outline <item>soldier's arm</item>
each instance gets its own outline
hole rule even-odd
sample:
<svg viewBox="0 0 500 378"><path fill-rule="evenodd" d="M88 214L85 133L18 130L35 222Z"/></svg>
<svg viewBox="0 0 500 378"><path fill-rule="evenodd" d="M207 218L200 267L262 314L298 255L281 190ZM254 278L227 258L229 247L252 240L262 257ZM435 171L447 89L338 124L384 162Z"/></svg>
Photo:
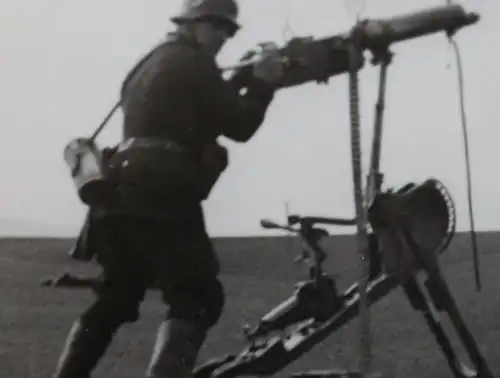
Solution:
<svg viewBox="0 0 500 378"><path fill-rule="evenodd" d="M200 61L200 79L203 83L201 92L204 112L208 118L217 122L219 128L224 136L238 142L246 142L255 134L263 122L268 108L275 95L275 88L263 80L253 77L245 87L246 93L240 94L238 89L229 81L225 81L221 76L221 72L214 63L207 61Z"/></svg>

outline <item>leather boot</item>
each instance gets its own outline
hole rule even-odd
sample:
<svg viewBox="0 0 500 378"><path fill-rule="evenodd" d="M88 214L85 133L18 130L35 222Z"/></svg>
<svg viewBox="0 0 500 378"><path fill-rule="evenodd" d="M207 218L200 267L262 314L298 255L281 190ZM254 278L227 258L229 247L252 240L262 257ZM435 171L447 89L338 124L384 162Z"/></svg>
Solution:
<svg viewBox="0 0 500 378"><path fill-rule="evenodd" d="M106 350L111 341L113 333L99 332L99 330L88 328L78 320L73 325L70 331L57 365L56 371L51 378L91 378L91 373Z"/></svg>
<svg viewBox="0 0 500 378"><path fill-rule="evenodd" d="M176 319L171 319L162 322L158 330L155 347L147 373L147 378L186 378L191 377L198 354L206 337L207 329L202 326L191 321Z"/></svg>

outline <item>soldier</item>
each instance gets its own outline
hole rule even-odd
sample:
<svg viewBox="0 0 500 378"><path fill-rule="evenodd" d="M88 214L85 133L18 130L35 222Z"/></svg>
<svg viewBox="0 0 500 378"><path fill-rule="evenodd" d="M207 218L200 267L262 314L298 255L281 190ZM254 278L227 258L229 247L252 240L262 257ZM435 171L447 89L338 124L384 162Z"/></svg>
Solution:
<svg viewBox="0 0 500 378"><path fill-rule="evenodd" d="M129 73L122 86L121 97L124 119L123 140L109 160L108 179L116 185L113 197L92 208L93 244L103 268L103 283L96 289L96 301L74 322L53 378L88 378L112 341L114 335L124 323L137 321L146 290L155 281L169 310L159 328L147 376L157 378L177 378L189 376L209 330L218 321L225 302L224 292L219 279L219 262L205 228L202 203L228 163L227 152L215 139L221 135L238 142L247 142L262 124L282 74L281 62L276 51L268 53L252 69L253 74L246 83L246 94L241 94L235 80L224 80L215 61L216 55L227 40L235 35L240 26L237 22L238 7L234 0L188 0L178 16L172 19L177 26L176 31L168 35L165 41L154 49Z"/></svg>

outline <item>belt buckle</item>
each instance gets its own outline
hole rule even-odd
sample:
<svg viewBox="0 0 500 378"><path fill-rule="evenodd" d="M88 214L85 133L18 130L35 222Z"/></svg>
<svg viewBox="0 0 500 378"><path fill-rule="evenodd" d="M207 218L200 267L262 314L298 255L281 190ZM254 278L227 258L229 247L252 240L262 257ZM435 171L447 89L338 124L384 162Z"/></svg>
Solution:
<svg viewBox="0 0 500 378"><path fill-rule="evenodd" d="M138 139L132 136L118 146L118 151L123 151L131 147L136 144L138 147L149 148L159 148L168 151L174 151L179 152L183 149L179 147L179 145L169 140L164 141L144 139L145 140Z"/></svg>

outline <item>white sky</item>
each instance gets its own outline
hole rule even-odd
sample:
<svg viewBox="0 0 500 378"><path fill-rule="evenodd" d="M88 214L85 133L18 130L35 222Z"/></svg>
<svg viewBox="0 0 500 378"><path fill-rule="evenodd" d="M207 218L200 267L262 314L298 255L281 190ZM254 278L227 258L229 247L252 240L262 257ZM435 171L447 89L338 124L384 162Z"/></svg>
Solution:
<svg viewBox="0 0 500 378"><path fill-rule="evenodd" d="M179 8L179 0L150 0L146 2L129 0L31 0L15 1L0 0L0 41L1 57L0 84L0 122L3 131L0 140L0 169L2 176L0 187L0 218L19 219L55 225L63 232L68 228L75 233L80 227L86 208L79 202L62 155L65 144L74 137L91 133L117 99L121 80L131 66L171 28L169 17ZM347 74L331 80L329 85L312 84L282 91L271 106L262 129L246 146L227 142L231 155L231 165L218 184L206 207L208 228L213 236L261 233L258 219L265 217L284 219L284 201L289 201L293 212L349 217L354 214L351 174ZM395 60L389 72L382 169L386 174L386 186L397 186L410 181L420 181L432 176L439 177L451 191L457 204L459 229L469 228L462 133L459 115L456 69L453 53L444 35L434 35L395 46ZM496 164L500 156L499 139L500 57L498 47L500 4L498 0L460 1L468 10L480 12L482 19L479 24L461 31L456 37L462 49L473 174L475 221L478 229L500 229L499 171ZM220 58L221 63L232 63L244 52L262 41L284 42L283 31L287 17L295 36L322 36L346 31L354 22L354 15L345 8L346 1L363 3L359 0L240 0L242 31L225 49ZM369 148L377 88L378 68L367 67L361 74L363 144ZM384 17L445 3L433 0L367 0L363 17ZM112 120L98 140L101 145L114 145L120 135L120 114ZM366 163L369 150L365 149Z"/></svg>

